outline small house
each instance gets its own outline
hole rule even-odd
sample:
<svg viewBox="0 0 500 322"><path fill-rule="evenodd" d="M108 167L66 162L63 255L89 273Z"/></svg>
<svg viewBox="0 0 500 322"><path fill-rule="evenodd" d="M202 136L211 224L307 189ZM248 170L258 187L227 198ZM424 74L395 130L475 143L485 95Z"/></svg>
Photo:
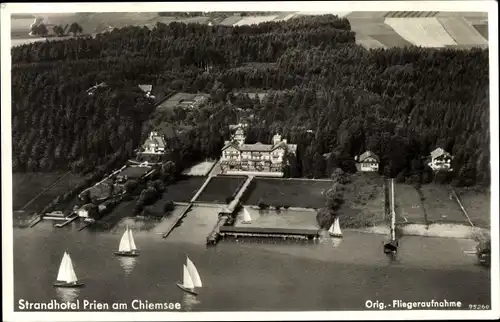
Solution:
<svg viewBox="0 0 500 322"><path fill-rule="evenodd" d="M97 208L94 204L90 203L88 204L86 204L76 210L76 214L80 217L85 218L96 218Z"/></svg>
<svg viewBox="0 0 500 322"><path fill-rule="evenodd" d="M151 132L149 136L143 145L143 152L141 153L148 154L164 154L166 151L166 142L164 137L156 132Z"/></svg>
<svg viewBox="0 0 500 322"><path fill-rule="evenodd" d="M451 162L453 158L450 153L446 152L443 148L438 147L430 153L430 162L427 164L435 171L452 171L451 166Z"/></svg>
<svg viewBox="0 0 500 322"><path fill-rule="evenodd" d="M360 155L359 158L356 155L355 159L357 162L357 167L359 171L366 172L377 172L379 169L379 165L380 161L378 156L374 153L370 151L366 151L366 152Z"/></svg>

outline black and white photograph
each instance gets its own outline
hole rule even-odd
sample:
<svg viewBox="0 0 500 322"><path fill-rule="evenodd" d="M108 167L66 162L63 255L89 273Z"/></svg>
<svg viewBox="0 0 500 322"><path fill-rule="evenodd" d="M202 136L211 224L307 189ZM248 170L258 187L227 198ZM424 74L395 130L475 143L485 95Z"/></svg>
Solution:
<svg viewBox="0 0 500 322"><path fill-rule="evenodd" d="M493 1L315 1L243 2L3 3L1 15L2 32L2 263L4 321L75 321L294 320L499 319L498 98L498 4Z"/></svg>

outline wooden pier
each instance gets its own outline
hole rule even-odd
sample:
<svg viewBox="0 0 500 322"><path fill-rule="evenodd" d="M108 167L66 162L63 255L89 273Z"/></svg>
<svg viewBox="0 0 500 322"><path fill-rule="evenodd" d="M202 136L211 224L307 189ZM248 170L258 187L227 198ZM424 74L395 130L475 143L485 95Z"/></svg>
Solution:
<svg viewBox="0 0 500 322"><path fill-rule="evenodd" d="M29 227L31 228L35 226L37 224L43 220L43 216L41 215L36 216L30 223L29 221Z"/></svg>
<svg viewBox="0 0 500 322"><path fill-rule="evenodd" d="M162 234L162 238L167 238L173 229L177 226L180 221L191 209L193 204L191 202L182 213L181 212L170 226L165 233Z"/></svg>
<svg viewBox="0 0 500 322"><path fill-rule="evenodd" d="M313 239L319 236L319 231L312 229L299 229L277 228L244 227L222 226L220 229L220 237L231 237L235 238L242 237L246 238L250 237L263 238L270 238L289 239L308 240Z"/></svg>
<svg viewBox="0 0 500 322"><path fill-rule="evenodd" d="M220 230L226 223L229 218L230 217L226 215L222 215L217 222L209 236L207 237L206 241L207 245L216 245L219 239L220 235Z"/></svg>
<svg viewBox="0 0 500 322"><path fill-rule="evenodd" d="M70 217L63 218L68 220L63 223L58 224L54 225L54 227L61 228L65 226L79 218L79 216L75 214L71 217Z"/></svg>

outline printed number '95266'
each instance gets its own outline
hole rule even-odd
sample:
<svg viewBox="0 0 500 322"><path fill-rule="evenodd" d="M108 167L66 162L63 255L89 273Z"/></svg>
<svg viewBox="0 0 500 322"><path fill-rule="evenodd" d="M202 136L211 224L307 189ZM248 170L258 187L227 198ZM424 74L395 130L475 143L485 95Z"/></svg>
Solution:
<svg viewBox="0 0 500 322"><path fill-rule="evenodd" d="M469 309L476 310L488 310L490 309L490 305L471 304L469 304Z"/></svg>

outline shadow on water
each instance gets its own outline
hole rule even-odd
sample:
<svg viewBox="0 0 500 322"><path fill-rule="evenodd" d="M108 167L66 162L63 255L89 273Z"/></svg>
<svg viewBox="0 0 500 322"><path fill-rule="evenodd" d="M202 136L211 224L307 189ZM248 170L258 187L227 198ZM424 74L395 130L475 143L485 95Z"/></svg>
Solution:
<svg viewBox="0 0 500 322"><path fill-rule="evenodd" d="M80 293L80 289L76 288L55 288L55 291L58 299L59 299L63 302L75 302L78 298Z"/></svg>
<svg viewBox="0 0 500 322"><path fill-rule="evenodd" d="M119 263L120 261L120 265L124 270L126 275L132 274L131 273L138 262L138 259L135 257L118 257Z"/></svg>
<svg viewBox="0 0 500 322"><path fill-rule="evenodd" d="M191 311L196 305L200 303L201 302L197 300L196 296L184 292L183 298L182 301L182 308L187 311Z"/></svg>

